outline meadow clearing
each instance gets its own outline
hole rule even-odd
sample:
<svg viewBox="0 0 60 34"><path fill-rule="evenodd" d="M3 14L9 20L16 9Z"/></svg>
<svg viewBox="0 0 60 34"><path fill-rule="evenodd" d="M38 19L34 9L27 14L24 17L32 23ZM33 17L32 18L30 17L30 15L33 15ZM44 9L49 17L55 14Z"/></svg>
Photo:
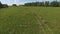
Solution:
<svg viewBox="0 0 60 34"><path fill-rule="evenodd" d="M22 7L12 7L0 9L0 34L60 34L60 7L24 7L20 6Z"/></svg>

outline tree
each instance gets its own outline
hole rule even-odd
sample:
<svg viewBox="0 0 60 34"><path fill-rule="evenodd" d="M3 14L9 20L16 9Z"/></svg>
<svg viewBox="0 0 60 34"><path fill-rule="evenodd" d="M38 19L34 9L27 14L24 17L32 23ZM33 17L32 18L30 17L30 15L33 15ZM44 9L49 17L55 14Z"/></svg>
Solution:
<svg viewBox="0 0 60 34"><path fill-rule="evenodd" d="M49 1L45 1L45 5L44 3L45 7L48 7L50 5Z"/></svg>
<svg viewBox="0 0 60 34"><path fill-rule="evenodd" d="M44 2L39 2L39 6L44 6Z"/></svg>
<svg viewBox="0 0 60 34"><path fill-rule="evenodd" d="M53 7L59 7L59 2L55 1L54 1L49 4Z"/></svg>
<svg viewBox="0 0 60 34"><path fill-rule="evenodd" d="M37 6L37 2L33 2L32 1L31 6Z"/></svg>
<svg viewBox="0 0 60 34"><path fill-rule="evenodd" d="M25 3L25 6L31 6L31 3Z"/></svg>
<svg viewBox="0 0 60 34"><path fill-rule="evenodd" d="M1 2L0 3L0 8L3 8L3 6Z"/></svg>
<svg viewBox="0 0 60 34"><path fill-rule="evenodd" d="M15 4L11 5L14 6L18 6Z"/></svg>
<svg viewBox="0 0 60 34"><path fill-rule="evenodd" d="M35 2L38 4L35 5L40 6L39 2Z"/></svg>
<svg viewBox="0 0 60 34"><path fill-rule="evenodd" d="M59 3L59 8L60 6L60 1Z"/></svg>
<svg viewBox="0 0 60 34"><path fill-rule="evenodd" d="M8 5L7 4L3 4L3 8L8 8Z"/></svg>
<svg viewBox="0 0 60 34"><path fill-rule="evenodd" d="M55 1L49 2L50 1L46 1L44 2L35 2L29 3L25 3L25 6L38 6L49 7L59 7L60 6L60 2Z"/></svg>
<svg viewBox="0 0 60 34"><path fill-rule="evenodd" d="M33 3L25 3L25 6L37 6L37 3L35 2L31 2Z"/></svg>

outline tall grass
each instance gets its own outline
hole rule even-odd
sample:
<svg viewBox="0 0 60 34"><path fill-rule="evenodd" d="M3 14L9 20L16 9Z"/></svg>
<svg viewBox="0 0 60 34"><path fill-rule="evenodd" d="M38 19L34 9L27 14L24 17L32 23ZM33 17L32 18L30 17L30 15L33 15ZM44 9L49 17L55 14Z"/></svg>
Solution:
<svg viewBox="0 0 60 34"><path fill-rule="evenodd" d="M53 34L59 34L60 33L60 8L58 7L55 8L55 7L9 7L9 8L0 9L0 34L44 34L44 32L47 34L51 34L53 32ZM41 15L47 22L46 25L45 24L42 24L42 22L38 22L38 20L41 20L37 18L40 18ZM48 30L49 27L51 29L51 32ZM39 17L37 15L39 15ZM39 23L41 23L39 24ZM48 25L46 26L46 25ZM41 25L40 25L41 24ZM48 27L47 27L48 26ZM44 31L43 31L44 30Z"/></svg>

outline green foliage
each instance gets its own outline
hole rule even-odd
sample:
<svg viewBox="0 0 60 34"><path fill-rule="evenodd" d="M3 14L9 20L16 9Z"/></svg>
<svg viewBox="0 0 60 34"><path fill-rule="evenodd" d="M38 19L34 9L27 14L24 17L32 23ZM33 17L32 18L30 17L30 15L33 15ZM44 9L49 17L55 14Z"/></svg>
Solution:
<svg viewBox="0 0 60 34"><path fill-rule="evenodd" d="M51 6L55 7L59 7L59 2L55 1L53 1L52 3L51 1Z"/></svg>
<svg viewBox="0 0 60 34"><path fill-rule="evenodd" d="M12 4L12 6L18 6L16 4Z"/></svg>
<svg viewBox="0 0 60 34"><path fill-rule="evenodd" d="M39 6L44 6L44 2L39 2Z"/></svg>
<svg viewBox="0 0 60 34"><path fill-rule="evenodd" d="M0 3L0 8L3 8L3 6L1 2Z"/></svg>
<svg viewBox="0 0 60 34"><path fill-rule="evenodd" d="M49 2L50 1L47 1L43 2L37 2L25 3L25 6L38 6L49 7L59 7L60 6L60 2L55 1Z"/></svg>
<svg viewBox="0 0 60 34"><path fill-rule="evenodd" d="M0 1L0 8L5 8L9 6L6 4L2 4Z"/></svg>
<svg viewBox="0 0 60 34"><path fill-rule="evenodd" d="M8 8L8 5L6 4L2 4L3 6L3 8Z"/></svg>
<svg viewBox="0 0 60 34"><path fill-rule="evenodd" d="M50 2L49 1L45 1L45 5L47 8L50 4Z"/></svg>

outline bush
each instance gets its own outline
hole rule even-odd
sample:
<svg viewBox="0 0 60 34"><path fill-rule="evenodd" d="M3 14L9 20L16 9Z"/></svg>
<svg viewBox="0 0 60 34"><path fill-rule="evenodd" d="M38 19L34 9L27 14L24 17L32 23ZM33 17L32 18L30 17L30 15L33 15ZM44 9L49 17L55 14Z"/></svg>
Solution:
<svg viewBox="0 0 60 34"><path fill-rule="evenodd" d="M18 6L15 4L11 5L14 6Z"/></svg>
<svg viewBox="0 0 60 34"><path fill-rule="evenodd" d="M3 8L8 8L8 5L7 4L3 4Z"/></svg>

